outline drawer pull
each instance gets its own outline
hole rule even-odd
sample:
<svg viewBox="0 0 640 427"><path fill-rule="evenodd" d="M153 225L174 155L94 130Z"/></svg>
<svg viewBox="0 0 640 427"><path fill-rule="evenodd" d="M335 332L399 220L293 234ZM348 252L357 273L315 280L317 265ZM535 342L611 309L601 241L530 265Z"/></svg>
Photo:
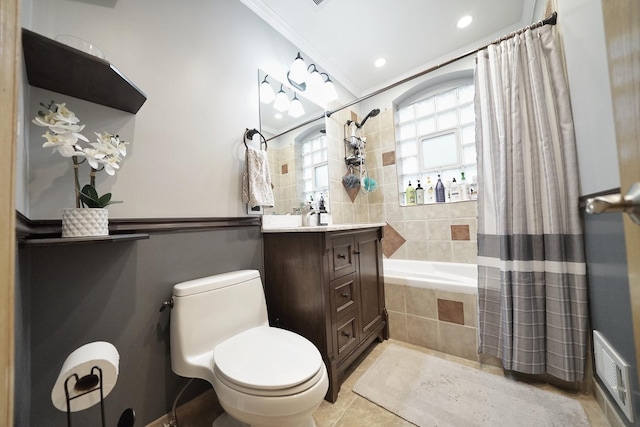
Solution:
<svg viewBox="0 0 640 427"><path fill-rule="evenodd" d="M337 254L337 258L344 259L346 259L346 255L344 254Z"/></svg>
<svg viewBox="0 0 640 427"><path fill-rule="evenodd" d="M348 298L350 295L347 293L342 293L341 296L345 298Z"/></svg>
<svg viewBox="0 0 640 427"><path fill-rule="evenodd" d="M351 337L351 333L344 331L342 331L342 335L348 338Z"/></svg>
<svg viewBox="0 0 640 427"><path fill-rule="evenodd" d="M360 251L355 251L353 252L355 255L359 255L360 253Z"/></svg>

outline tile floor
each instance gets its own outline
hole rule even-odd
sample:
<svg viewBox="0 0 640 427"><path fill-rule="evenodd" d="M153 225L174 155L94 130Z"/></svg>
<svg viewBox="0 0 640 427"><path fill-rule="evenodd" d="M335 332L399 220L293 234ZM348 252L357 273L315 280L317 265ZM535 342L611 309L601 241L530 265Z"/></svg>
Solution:
<svg viewBox="0 0 640 427"><path fill-rule="evenodd" d="M314 415L317 427L381 427L412 426L414 425L359 396L352 391L354 384L367 369L382 353L389 344L394 344L476 368L502 376L502 369L489 365L485 365L465 359L391 339L371 347L359 364L349 375L341 387L337 401L333 404L324 400ZM588 417L591 427L609 427L609 424L593 396L584 394L565 393L552 386L546 384L537 386L576 399L581 403Z"/></svg>
<svg viewBox="0 0 640 427"><path fill-rule="evenodd" d="M361 357L358 364L347 373L347 377L342 385L336 402L332 404L324 400L314 415L317 427L387 427L412 426L414 425L363 398L352 391L354 384L367 369L383 352L388 345L393 344L415 350L499 375L502 375L502 369L497 367L473 361L391 339L381 343L374 343ZM212 421L221 409L217 403L212 392L208 392L193 400L202 402L189 409L179 408L180 427L210 427ZM591 427L610 427L609 423L598 405L594 396L585 394L567 393L547 384L540 384L535 386L561 394L577 400L581 403L588 417ZM148 427L162 427L167 419L161 419L148 425ZM191 402L185 406L192 406Z"/></svg>

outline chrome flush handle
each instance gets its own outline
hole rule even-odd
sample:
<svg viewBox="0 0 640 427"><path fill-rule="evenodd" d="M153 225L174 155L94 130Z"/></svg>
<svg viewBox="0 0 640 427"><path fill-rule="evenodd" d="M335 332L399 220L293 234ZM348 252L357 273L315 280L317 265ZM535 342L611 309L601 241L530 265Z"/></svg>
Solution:
<svg viewBox="0 0 640 427"><path fill-rule="evenodd" d="M174 304L174 302L173 298L163 302L159 310L161 312L162 312L168 308L172 309Z"/></svg>
<svg viewBox="0 0 640 427"><path fill-rule="evenodd" d="M629 214L634 223L640 224L640 182L632 184L626 196L622 196L621 194L615 194L587 199L585 209L588 214L596 214L612 212L625 212Z"/></svg>

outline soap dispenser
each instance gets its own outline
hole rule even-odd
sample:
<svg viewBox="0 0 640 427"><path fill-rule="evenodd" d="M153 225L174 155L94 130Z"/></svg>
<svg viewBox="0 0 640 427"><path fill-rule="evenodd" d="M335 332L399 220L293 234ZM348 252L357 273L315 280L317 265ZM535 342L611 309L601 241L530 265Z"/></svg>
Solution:
<svg viewBox="0 0 640 427"><path fill-rule="evenodd" d="M321 193L318 206L318 215L317 213L318 220L318 225L320 226L324 226L328 225L328 213L325 206L325 201L322 193Z"/></svg>
<svg viewBox="0 0 640 427"><path fill-rule="evenodd" d="M415 188L411 185L411 181L410 180L406 189L406 199L407 205L415 205L416 203L416 195Z"/></svg>
<svg viewBox="0 0 640 427"><path fill-rule="evenodd" d="M415 195L416 200L416 204L421 205L425 203L425 191L423 187L421 185L420 180L417 180L418 184L415 190L416 197Z"/></svg>
<svg viewBox="0 0 640 427"><path fill-rule="evenodd" d="M449 185L450 201L454 202L459 201L461 200L460 187L460 186L457 182L455 177L454 177L450 186Z"/></svg>

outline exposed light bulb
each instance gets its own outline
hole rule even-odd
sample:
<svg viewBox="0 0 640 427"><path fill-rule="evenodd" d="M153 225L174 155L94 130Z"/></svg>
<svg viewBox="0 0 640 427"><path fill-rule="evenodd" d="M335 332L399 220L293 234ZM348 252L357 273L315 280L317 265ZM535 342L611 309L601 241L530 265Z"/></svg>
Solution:
<svg viewBox="0 0 640 427"><path fill-rule="evenodd" d="M281 83L281 87L275 98L275 99L273 107L277 110L281 112L288 110L290 103L290 102L287 95L284 91L283 89L283 85Z"/></svg>
<svg viewBox="0 0 640 427"><path fill-rule="evenodd" d="M269 104L274 101L275 97L275 92L270 84L267 80L267 76L266 75L260 86L260 99L262 103Z"/></svg>
<svg viewBox="0 0 640 427"><path fill-rule="evenodd" d="M324 99L325 102L330 102L336 100L338 97L335 87L333 83L329 77L327 75L327 79L323 85Z"/></svg>
<svg viewBox="0 0 640 427"><path fill-rule="evenodd" d="M301 84L305 82L307 78L307 67L304 61L299 52L298 52L297 56L293 62L291 66L290 71L287 77L292 81L296 83Z"/></svg>
<svg viewBox="0 0 640 427"><path fill-rule="evenodd" d="M314 65L314 69L309 75L307 82L307 89L304 94L309 94L306 96L311 98L320 96L323 89L324 81L320 73Z"/></svg>
<svg viewBox="0 0 640 427"><path fill-rule="evenodd" d="M291 117L297 118L305 114L304 108L301 102L297 97L297 93L294 93L294 97L290 104L290 105L288 113Z"/></svg>

